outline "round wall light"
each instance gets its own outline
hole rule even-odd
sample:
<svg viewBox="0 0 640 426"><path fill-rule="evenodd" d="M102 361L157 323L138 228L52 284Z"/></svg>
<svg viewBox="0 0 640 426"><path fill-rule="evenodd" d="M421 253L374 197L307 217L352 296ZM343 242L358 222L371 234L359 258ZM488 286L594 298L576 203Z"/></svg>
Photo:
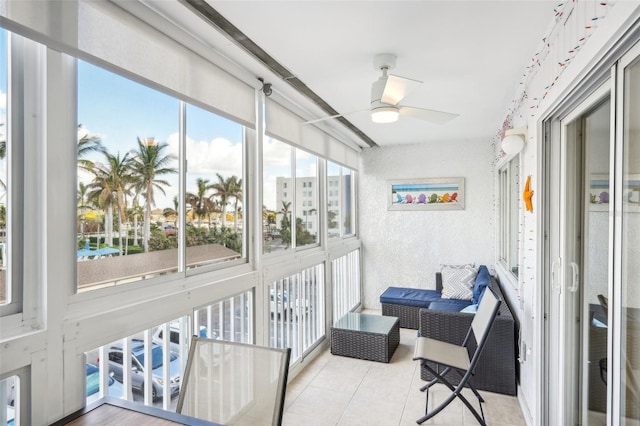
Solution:
<svg viewBox="0 0 640 426"><path fill-rule="evenodd" d="M511 129L506 131L505 132L505 136L502 140L501 145L501 149L507 154L516 154L520 152L523 148L525 143L525 139L526 129Z"/></svg>

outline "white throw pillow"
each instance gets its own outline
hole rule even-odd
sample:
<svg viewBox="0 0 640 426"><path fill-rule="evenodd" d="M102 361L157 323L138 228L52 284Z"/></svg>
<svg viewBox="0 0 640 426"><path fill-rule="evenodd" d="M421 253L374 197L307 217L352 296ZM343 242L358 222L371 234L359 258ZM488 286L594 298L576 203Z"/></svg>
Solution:
<svg viewBox="0 0 640 426"><path fill-rule="evenodd" d="M450 265L443 265L441 270L443 287L442 294L442 298L449 299L472 300L473 294L473 287L475 279L477 275L477 270L473 267L462 267Z"/></svg>

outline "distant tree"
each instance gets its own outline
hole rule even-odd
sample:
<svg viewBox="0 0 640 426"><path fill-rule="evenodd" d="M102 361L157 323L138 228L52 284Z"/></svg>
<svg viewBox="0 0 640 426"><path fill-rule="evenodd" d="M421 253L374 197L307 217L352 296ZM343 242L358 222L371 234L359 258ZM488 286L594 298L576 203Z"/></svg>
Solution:
<svg viewBox="0 0 640 426"><path fill-rule="evenodd" d="M279 232L279 236L282 242L288 247L291 245L291 228L290 213L291 202L286 202L282 201L282 208L279 213L283 216L281 220Z"/></svg>
<svg viewBox="0 0 640 426"><path fill-rule="evenodd" d="M164 188L171 185L165 180L159 178L163 176L178 173L177 169L171 165L173 161L178 160L176 156L172 154L164 154L169 144L162 142L156 142L153 138L149 138L144 141L137 137L137 150L133 152L133 168L138 178L136 185L137 192L143 195L145 200L144 221L143 244L145 247L145 253L149 251L148 243L150 236L150 219L152 206L155 206L155 190L159 191L163 194L165 194Z"/></svg>
<svg viewBox="0 0 640 426"><path fill-rule="evenodd" d="M86 156L91 153L100 152L104 151L105 149L99 136L91 134L79 124L78 126L77 157L78 166L83 169L89 171L93 168L93 162L87 159Z"/></svg>
<svg viewBox="0 0 640 426"><path fill-rule="evenodd" d="M102 209L106 208L108 212L108 217L105 223L105 227L112 219L113 208L116 208L118 215L119 247L122 254L122 220L126 214L126 203L125 196L129 194L129 187L133 178L132 176L131 159L128 153L121 157L119 152L115 156L106 151L102 151L107 164L95 163L91 170L95 177L91 184L88 187L90 191L87 195L89 199L96 199L98 204Z"/></svg>

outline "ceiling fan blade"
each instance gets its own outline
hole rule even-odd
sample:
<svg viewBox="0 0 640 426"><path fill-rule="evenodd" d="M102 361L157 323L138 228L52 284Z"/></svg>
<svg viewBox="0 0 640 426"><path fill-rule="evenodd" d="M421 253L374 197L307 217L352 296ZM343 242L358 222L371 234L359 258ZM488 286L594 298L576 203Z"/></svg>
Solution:
<svg viewBox="0 0 640 426"><path fill-rule="evenodd" d="M424 120L432 123L439 124L444 124L458 116L458 114L449 113L441 111L405 106L400 106L399 111L400 115L404 116L408 116Z"/></svg>
<svg viewBox="0 0 640 426"><path fill-rule="evenodd" d="M390 74L381 78L387 78L381 96L380 101L391 105L395 105L403 99L409 91L423 83L420 81L398 76Z"/></svg>
<svg viewBox="0 0 640 426"><path fill-rule="evenodd" d="M338 114L326 117L316 119L307 121L302 124L311 124L336 118L338 117L345 116L365 111L369 111L369 109L363 109L359 110L353 111L343 114Z"/></svg>

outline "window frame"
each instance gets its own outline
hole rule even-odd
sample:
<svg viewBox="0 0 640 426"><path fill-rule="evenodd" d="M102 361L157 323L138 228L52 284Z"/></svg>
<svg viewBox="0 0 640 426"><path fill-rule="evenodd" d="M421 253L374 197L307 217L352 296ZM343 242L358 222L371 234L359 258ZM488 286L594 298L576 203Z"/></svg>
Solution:
<svg viewBox="0 0 640 426"><path fill-rule="evenodd" d="M45 108L42 104L44 89L43 84L46 74L44 65L47 48L39 42L3 27L7 34L7 127L6 131L7 145L7 201L8 205L6 233L7 237L7 264L6 286L11 289L11 301L0 307L0 315L3 325L2 330L26 330L38 328L42 309L38 302L40 292L38 279L33 279L43 272L43 267L37 263L35 256L25 256L24 253L36 253L41 251L40 244L43 221L35 212L40 201L38 197L42 183L46 181L45 172L41 166L45 160L45 155L40 148L44 143L44 132L31 125L35 121L29 121L29 114L42 117ZM22 144L12 144L11 140L22 141ZM26 228L26 222L35 225ZM45 125L40 121L38 125Z"/></svg>
<svg viewBox="0 0 640 426"><path fill-rule="evenodd" d="M513 155L505 157L501 162L498 168L497 180L498 186L498 221L499 225L498 252L498 262L507 273L517 281L519 275L520 251L520 241L519 236L520 222L520 205L519 201L520 186L521 155L518 153ZM514 190L513 186L514 182L517 186Z"/></svg>

